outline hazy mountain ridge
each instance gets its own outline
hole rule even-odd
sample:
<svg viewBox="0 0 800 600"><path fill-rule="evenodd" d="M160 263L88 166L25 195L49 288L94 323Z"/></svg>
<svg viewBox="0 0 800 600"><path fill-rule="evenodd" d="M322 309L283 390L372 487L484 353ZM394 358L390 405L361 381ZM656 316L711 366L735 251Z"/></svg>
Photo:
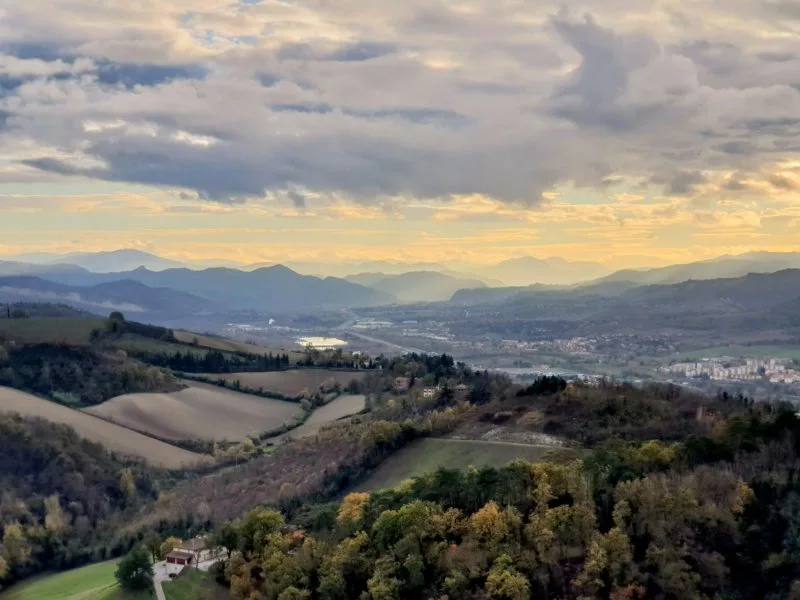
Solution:
<svg viewBox="0 0 800 600"><path fill-rule="evenodd" d="M168 288L153 288L132 280L120 280L89 286L76 286L59 283L32 276L0 277L0 300L7 302L34 302L38 301L61 302L97 313L102 313L111 310L119 310L131 313L149 313L167 315L174 314L195 313L215 308L214 303L188 293L178 291Z"/></svg>
<svg viewBox="0 0 800 600"><path fill-rule="evenodd" d="M753 253L735 256L723 256L714 259L651 269L637 270L628 269L615 272L596 281L595 283L632 282L639 285L675 283L692 280L703 280L740 277L752 273L771 273L787 269L800 268L800 253L765 253Z"/></svg>
<svg viewBox="0 0 800 600"><path fill-rule="evenodd" d="M574 288L557 288L542 286L485 290L468 290L457 292L453 298L453 303L485 308L496 314L505 314L512 318L532 319L541 318L591 319L613 321L635 315L663 316L667 315L706 314L716 316L750 314L791 314L793 307L800 306L800 269L791 269L767 274L749 274L743 277L688 281L675 284L658 284L621 288L616 285L599 284Z"/></svg>
<svg viewBox="0 0 800 600"><path fill-rule="evenodd" d="M23 254L13 257L15 261L33 264L44 265L66 264L78 266L95 273L106 273L121 272L143 267L153 270L161 270L184 267L183 263L158 256L154 254L134 249L120 249L106 252L82 252L62 254L50 253L35 253Z"/></svg>
<svg viewBox="0 0 800 600"><path fill-rule="evenodd" d="M486 288L487 284L480 280L460 278L434 271L415 271L396 275L388 276L382 273L365 273L347 277L348 281L359 283L393 296L401 303L432 302L448 301L458 291L462 289Z"/></svg>

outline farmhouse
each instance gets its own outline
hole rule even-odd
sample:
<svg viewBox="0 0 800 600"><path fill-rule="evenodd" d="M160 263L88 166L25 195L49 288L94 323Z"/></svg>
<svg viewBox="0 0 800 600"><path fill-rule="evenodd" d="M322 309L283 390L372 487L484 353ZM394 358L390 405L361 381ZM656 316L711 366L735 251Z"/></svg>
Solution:
<svg viewBox="0 0 800 600"><path fill-rule="evenodd" d="M431 387L427 387L423 389L423 398L426 399L431 399L435 398L437 392L437 388Z"/></svg>
<svg viewBox="0 0 800 600"><path fill-rule="evenodd" d="M396 377L394 381L394 390L400 392L407 391L410 387L411 381L410 383L410 378L406 377Z"/></svg>
<svg viewBox="0 0 800 600"><path fill-rule="evenodd" d="M209 549L209 544L207 538L201 537L196 537L181 544L177 549L178 550L190 554L196 558L200 557L205 551Z"/></svg>
<svg viewBox="0 0 800 600"><path fill-rule="evenodd" d="M167 555L165 560L168 565L187 566L191 564L194 558L194 554L193 553L177 549L172 551Z"/></svg>

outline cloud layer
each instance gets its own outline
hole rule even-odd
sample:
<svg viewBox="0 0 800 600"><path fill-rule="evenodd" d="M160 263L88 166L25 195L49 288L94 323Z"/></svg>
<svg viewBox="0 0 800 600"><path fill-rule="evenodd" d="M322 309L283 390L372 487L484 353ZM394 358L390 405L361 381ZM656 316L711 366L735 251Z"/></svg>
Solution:
<svg viewBox="0 0 800 600"><path fill-rule="evenodd" d="M431 198L480 194L507 203L538 204L545 192L561 185L601 189L612 181L673 196L689 196L710 182L725 179L727 191L800 156L800 14L795 3L778 0L590 0L570 9L571 2L502 0L372 0L298 0L95 2L84 0L33 0L3 4L0 14L0 158L48 173L189 189L204 198L228 202L280 193L302 209L309 194L344 195L364 204L399 197ZM773 188L789 184L768 174Z"/></svg>

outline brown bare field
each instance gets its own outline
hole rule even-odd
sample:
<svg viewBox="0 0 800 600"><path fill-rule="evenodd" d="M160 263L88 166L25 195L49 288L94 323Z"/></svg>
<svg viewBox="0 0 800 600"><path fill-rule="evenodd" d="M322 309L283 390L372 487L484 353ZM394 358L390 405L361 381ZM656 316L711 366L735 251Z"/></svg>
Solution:
<svg viewBox="0 0 800 600"><path fill-rule="evenodd" d="M99 418L11 388L0 387L0 411L15 412L24 416L37 417L73 427L80 436L103 445L111 451L121 454L142 458L151 463L173 469L193 466L199 463L210 461L210 457L184 450Z"/></svg>
<svg viewBox="0 0 800 600"><path fill-rule="evenodd" d="M145 393L122 395L85 410L90 413L132 429L166 440L196 440L237 441L252 433L259 433L276 428L293 419L301 410L300 404L264 398L202 383L188 382L189 388L171 393Z"/></svg>
<svg viewBox="0 0 800 600"><path fill-rule="evenodd" d="M299 396L306 391L313 393L324 383L330 381L335 381L344 386L354 379L361 381L366 375L365 371L353 372L319 369L296 369L284 371L232 373L222 374L201 374L200 376L213 380L221 378L231 382L239 380L242 386L256 390L260 388L268 392L273 392L292 397Z"/></svg>
<svg viewBox="0 0 800 600"><path fill-rule="evenodd" d="M184 344L193 344L197 339L197 345L204 348L208 348L221 351L242 352L251 354L262 355L270 353L275 354L288 354L291 362L295 363L299 360L305 358L305 353L295 350L287 349L269 348L226 338L214 336L197 334L191 332L179 330L174 330L175 339Z"/></svg>
<svg viewBox="0 0 800 600"><path fill-rule="evenodd" d="M271 439L268 441L277 442L287 438L298 439L314 435L324 426L336 421L356 414L364 410L367 398L363 395L342 395L325 405L315 409L303 425Z"/></svg>

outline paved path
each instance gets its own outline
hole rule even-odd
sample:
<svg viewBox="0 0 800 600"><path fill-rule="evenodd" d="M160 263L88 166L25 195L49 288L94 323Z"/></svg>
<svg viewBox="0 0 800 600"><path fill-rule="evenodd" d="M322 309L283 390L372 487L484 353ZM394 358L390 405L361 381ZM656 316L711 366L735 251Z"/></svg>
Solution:
<svg viewBox="0 0 800 600"><path fill-rule="evenodd" d="M153 564L153 579L155 592L157 600L166 600L162 585L162 582L170 580L169 576L169 572L167 568L167 563L163 562Z"/></svg>

